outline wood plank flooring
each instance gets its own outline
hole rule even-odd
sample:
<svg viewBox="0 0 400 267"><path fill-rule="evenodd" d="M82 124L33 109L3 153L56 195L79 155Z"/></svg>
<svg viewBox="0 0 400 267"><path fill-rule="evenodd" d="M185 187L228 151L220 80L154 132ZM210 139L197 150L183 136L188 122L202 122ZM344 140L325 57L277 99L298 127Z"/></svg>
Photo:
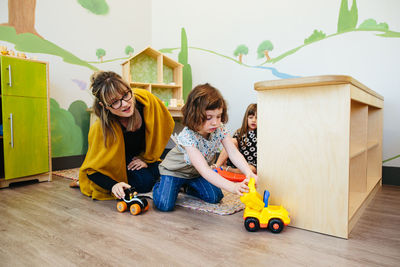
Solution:
<svg viewBox="0 0 400 267"><path fill-rule="evenodd" d="M242 212L233 215L223 216L200 212L178 207L175 211L168 213L158 212L151 207L147 213L135 217L127 213L118 213L116 209L116 201L94 201L80 193L79 189L71 189L67 186L70 180L53 176L53 182L27 184L0 190L0 266L179 266L379 266L400 266L400 187L383 185L367 208L347 240L289 227L280 234L275 235L267 231L248 233L243 226Z"/></svg>

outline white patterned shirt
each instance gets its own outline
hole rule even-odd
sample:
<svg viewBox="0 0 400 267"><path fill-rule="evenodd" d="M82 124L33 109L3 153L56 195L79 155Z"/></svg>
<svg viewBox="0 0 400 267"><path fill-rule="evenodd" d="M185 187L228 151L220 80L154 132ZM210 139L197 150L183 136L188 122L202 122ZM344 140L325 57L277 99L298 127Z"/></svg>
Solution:
<svg viewBox="0 0 400 267"><path fill-rule="evenodd" d="M178 136L174 136L173 138L177 145L167 154L167 156L159 166L161 176L162 175L168 175L183 178L196 178L201 176L191 163L185 147L194 147L198 149L209 165L215 161L216 154L218 153L223 139L227 136L228 132L223 124L214 131L215 132L210 133L208 140L198 133L185 126Z"/></svg>

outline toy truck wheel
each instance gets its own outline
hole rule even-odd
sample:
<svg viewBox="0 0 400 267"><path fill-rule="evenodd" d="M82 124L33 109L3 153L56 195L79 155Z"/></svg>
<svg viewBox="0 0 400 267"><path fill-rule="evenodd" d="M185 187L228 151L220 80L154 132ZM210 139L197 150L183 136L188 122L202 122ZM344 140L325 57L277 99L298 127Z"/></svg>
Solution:
<svg viewBox="0 0 400 267"><path fill-rule="evenodd" d="M135 203L131 205L130 210L131 214L133 215L137 215L141 212L141 208L139 204Z"/></svg>
<svg viewBox="0 0 400 267"><path fill-rule="evenodd" d="M149 208L149 204L147 200L146 199L142 199L143 203L144 206L143 211L147 211Z"/></svg>
<svg viewBox="0 0 400 267"><path fill-rule="evenodd" d="M127 210L127 204L123 201L119 201L117 204L117 210L122 213L123 212Z"/></svg>
<svg viewBox="0 0 400 267"><path fill-rule="evenodd" d="M284 226L282 221L279 219L271 219L269 222L269 228L272 233L280 233L283 229Z"/></svg>
<svg viewBox="0 0 400 267"><path fill-rule="evenodd" d="M244 224L247 231L251 232L255 232L259 230L259 223L258 219L257 219L253 217L248 217L247 219L246 217Z"/></svg>

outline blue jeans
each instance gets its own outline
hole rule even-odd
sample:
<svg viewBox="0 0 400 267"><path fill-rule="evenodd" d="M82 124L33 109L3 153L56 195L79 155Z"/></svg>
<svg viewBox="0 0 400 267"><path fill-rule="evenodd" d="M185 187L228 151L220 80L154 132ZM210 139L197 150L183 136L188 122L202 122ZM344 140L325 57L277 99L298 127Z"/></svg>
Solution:
<svg viewBox="0 0 400 267"><path fill-rule="evenodd" d="M136 190L138 193L142 193L149 192L151 191L154 185L158 180L160 176L159 170L158 168L159 162L154 162L156 163L147 163L148 167L147 168L143 168L139 170L127 170L128 181L129 185L133 186Z"/></svg>
<svg viewBox="0 0 400 267"><path fill-rule="evenodd" d="M206 180L202 177L191 179L178 178L173 176L161 175L161 179L160 182L156 183L153 189L153 203L155 204L156 208L162 211L169 211L173 210L175 205L176 201L180 188L184 185L188 185L188 191L187 193L199 198L206 202L211 203L219 203L223 197L221 189L213 185Z"/></svg>

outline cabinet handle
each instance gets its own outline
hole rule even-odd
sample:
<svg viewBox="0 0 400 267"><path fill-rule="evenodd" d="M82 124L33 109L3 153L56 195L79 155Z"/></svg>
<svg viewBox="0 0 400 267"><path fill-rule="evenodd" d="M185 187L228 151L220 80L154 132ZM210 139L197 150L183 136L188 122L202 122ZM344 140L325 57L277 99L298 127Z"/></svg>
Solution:
<svg viewBox="0 0 400 267"><path fill-rule="evenodd" d="M11 65L8 65L8 69L7 67L9 74L9 80L8 84L11 88L12 86L12 82L11 69Z"/></svg>
<svg viewBox="0 0 400 267"><path fill-rule="evenodd" d="M14 146L13 137L13 115L11 112L9 118L10 122L11 138L10 145L11 143L11 148L15 147Z"/></svg>

